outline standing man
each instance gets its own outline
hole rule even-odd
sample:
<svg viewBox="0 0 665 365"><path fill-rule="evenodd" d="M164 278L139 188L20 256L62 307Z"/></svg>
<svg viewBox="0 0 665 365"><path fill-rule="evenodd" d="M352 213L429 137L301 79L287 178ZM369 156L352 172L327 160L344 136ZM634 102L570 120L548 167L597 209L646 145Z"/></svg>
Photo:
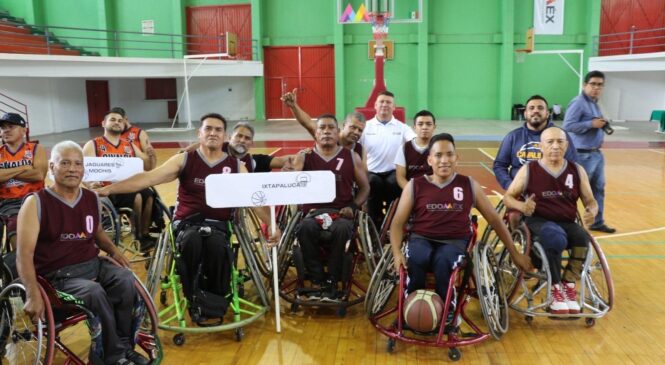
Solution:
<svg viewBox="0 0 665 365"><path fill-rule="evenodd" d="M511 131L503 140L500 146L493 164L493 170L496 178L503 189L507 189L512 182L519 169L526 163L530 161L537 161L543 156L540 147L540 137L543 130L555 125L549 121L549 113L548 104L545 98L539 95L533 95L527 101L524 113L525 121L524 125ZM577 161L577 156L574 145L570 142L564 156L566 160Z"/></svg>
<svg viewBox="0 0 665 365"><path fill-rule="evenodd" d="M604 220L604 206L605 188L604 157L600 149L603 143L605 130L608 123L602 114L597 103L604 87L605 77L601 71L592 71L585 75L583 92L572 100L568 106L564 119L563 127L568 133L577 150L578 161L584 168L588 175L594 197L598 204L598 213L589 229L607 233L615 233L616 229L607 226Z"/></svg>
<svg viewBox="0 0 665 365"><path fill-rule="evenodd" d="M397 183L402 190L411 179L427 174L431 174L432 171L427 162L428 154L428 146L436 128L436 121L434 116L429 110L420 110L414 117L414 129L417 137L408 142L404 143L401 150L397 153L395 159L396 175Z"/></svg>
<svg viewBox="0 0 665 365"><path fill-rule="evenodd" d="M369 173L370 193L368 200L368 212L376 227L380 227L383 220L383 203L390 204L400 193L400 189L396 179L395 164L395 156L404 143L412 140L416 135L411 128L401 121L397 120L393 115L395 108L394 94L389 91L383 91L378 96L374 105L376 113L375 117L366 122L366 127L359 141L367 151L367 165Z"/></svg>
<svg viewBox="0 0 665 365"><path fill-rule="evenodd" d="M26 133L26 121L17 113L5 113L0 120L0 129L4 143L0 148L0 215L6 219L7 229L7 238L13 247L15 243L16 218L24 197L43 188L48 166L45 149L34 142L25 141Z"/></svg>

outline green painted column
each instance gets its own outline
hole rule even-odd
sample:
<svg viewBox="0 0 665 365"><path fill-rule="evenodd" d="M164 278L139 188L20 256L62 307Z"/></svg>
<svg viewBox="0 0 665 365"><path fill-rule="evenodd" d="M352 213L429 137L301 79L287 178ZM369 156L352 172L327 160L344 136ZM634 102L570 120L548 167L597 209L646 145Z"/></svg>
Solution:
<svg viewBox="0 0 665 365"><path fill-rule="evenodd" d="M111 0L97 0L96 9L97 7L97 19L98 29L115 30L115 25L113 4ZM120 56L120 51L115 48L118 47L122 47L121 43L117 42L115 33L109 32L111 33L106 33L108 36L107 40L101 41L103 47L107 49L100 49L100 54L104 56ZM101 53L105 51L107 53Z"/></svg>
<svg viewBox="0 0 665 365"><path fill-rule="evenodd" d="M429 89L429 77L429 21L430 16L428 7L429 1L423 1L422 18L422 22L418 26L418 32L417 61L418 65L417 82L417 101L418 99L416 110L429 109ZM414 115L415 111L409 114ZM407 115L407 120L411 115Z"/></svg>
<svg viewBox="0 0 665 365"><path fill-rule="evenodd" d="M511 116L511 109L513 102L513 81L514 67L513 63L514 53L514 20L515 0L502 0L501 7L501 46L499 58L500 62L499 75L499 88L498 93L499 97L498 112L499 119L504 120L510 120Z"/></svg>
<svg viewBox="0 0 665 365"><path fill-rule="evenodd" d="M344 81L346 77L345 68L344 29L344 25L335 20L333 24L334 63L335 71L335 113L340 119L353 110L345 110L346 90ZM333 6L334 2L330 2L332 10L336 15L336 8Z"/></svg>
<svg viewBox="0 0 665 365"><path fill-rule="evenodd" d="M169 33L176 34L186 34L185 4L183 0L172 0L171 5L171 12L173 15L172 27ZM170 41L174 42L173 49L173 58L182 58L185 54L186 50L183 44L186 42L186 38L184 36L179 38L174 36Z"/></svg>
<svg viewBox="0 0 665 365"><path fill-rule="evenodd" d="M601 10L601 0L589 0L587 3L587 13L588 23L586 45L584 49L585 55L584 73L588 72L589 57L597 56L594 42L598 40L600 26Z"/></svg>
<svg viewBox="0 0 665 365"><path fill-rule="evenodd" d="M262 7L261 0L251 0L250 5L251 5L252 37L256 42L256 61L263 61L262 28ZM254 82L255 116L256 120L263 120L266 118L265 111L265 84L264 77L255 77Z"/></svg>

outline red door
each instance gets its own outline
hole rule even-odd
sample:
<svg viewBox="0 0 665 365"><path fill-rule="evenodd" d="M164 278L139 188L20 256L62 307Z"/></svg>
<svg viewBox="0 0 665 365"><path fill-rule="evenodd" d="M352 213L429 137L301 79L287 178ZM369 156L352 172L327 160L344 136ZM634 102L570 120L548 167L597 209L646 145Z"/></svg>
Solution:
<svg viewBox="0 0 665 365"><path fill-rule="evenodd" d="M89 123L89 127L96 127L100 126L106 112L110 110L110 106L108 86L108 80L86 80L86 91Z"/></svg>
<svg viewBox="0 0 665 365"><path fill-rule="evenodd" d="M297 89L298 102L302 109L314 117L326 113L335 114L334 59L334 49L332 45L320 46L265 47L264 51L265 59L266 117L272 119L293 118L292 114L279 99L285 92Z"/></svg>
<svg viewBox="0 0 665 365"><path fill-rule="evenodd" d="M237 59L252 60L252 41L251 8L250 4L240 4L238 5L186 7L187 25L187 34L197 36L189 39L188 44L188 54L208 54L221 53L226 51L225 46L218 37L225 34L225 32L231 32L237 34Z"/></svg>
<svg viewBox="0 0 665 365"><path fill-rule="evenodd" d="M639 32L634 34L632 42L632 53L638 53L661 52L665 50L662 40L665 36L665 2L648 0L602 0L601 11L599 56L627 54L631 52L631 38L630 33L633 29ZM607 36L605 35L622 33L617 35Z"/></svg>

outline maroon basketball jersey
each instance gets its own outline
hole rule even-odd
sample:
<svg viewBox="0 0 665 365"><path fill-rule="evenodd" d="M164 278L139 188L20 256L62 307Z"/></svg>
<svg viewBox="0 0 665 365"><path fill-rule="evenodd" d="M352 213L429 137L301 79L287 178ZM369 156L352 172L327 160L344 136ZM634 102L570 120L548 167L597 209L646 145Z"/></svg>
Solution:
<svg viewBox="0 0 665 365"><path fill-rule="evenodd" d="M414 206L411 215L412 226L410 232L431 239L439 240L458 239L468 239L472 233L470 214L475 202L471 178L457 173L450 181L443 186L430 182L426 176L421 176L413 179Z"/></svg>
<svg viewBox="0 0 665 365"><path fill-rule="evenodd" d="M362 159L363 155L363 147L360 143L356 142L352 150L358 154L361 159Z"/></svg>
<svg viewBox="0 0 665 365"><path fill-rule="evenodd" d="M336 196L332 203L311 204L303 205L302 210L307 213L310 209L327 208L341 209L345 207L350 206L353 202L353 186L355 179L355 172L352 151L346 148L338 147L338 153L330 158L326 159L320 155L316 148L310 153L306 155L304 164L303 171L329 170L335 174L336 188Z"/></svg>
<svg viewBox="0 0 665 365"><path fill-rule="evenodd" d="M432 170L426 161L430 150L426 149L422 152L418 151L414 146L415 140L407 142L403 145L403 151L405 156L406 168L406 177L407 181L414 178L427 174L432 174Z"/></svg>
<svg viewBox="0 0 665 365"><path fill-rule="evenodd" d="M98 198L96 194L81 187L79 197L75 203L70 205L49 189L44 189L34 194L38 199L40 227L34 254L34 261L36 272L40 275L45 275L63 267L87 261L97 256L99 251L95 243L94 235L99 224L100 214Z"/></svg>
<svg viewBox="0 0 665 365"><path fill-rule="evenodd" d="M224 158L210 165L200 154L199 150L195 150L187 153L185 157L184 165L179 175L179 184L174 215L174 220L181 220L191 216L197 213L201 213L205 219L210 219L222 221L230 220L234 209L228 208L214 208L210 207L206 204L205 191L205 179L208 175L215 174L238 173L240 162L235 158L227 154Z"/></svg>
<svg viewBox="0 0 665 365"><path fill-rule="evenodd" d="M246 153L244 157L240 159L239 159L245 166L249 173L254 172L254 161L251 155L252 154ZM227 154L231 155L229 151L229 142L224 142L222 149Z"/></svg>
<svg viewBox="0 0 665 365"><path fill-rule="evenodd" d="M528 197L532 194L535 194L534 200L536 204L535 215L553 221L561 221L574 222L577 215L577 201L580 195L580 180L579 173L576 163L569 161L565 161L565 165L561 172L556 176L552 175L549 171L542 167L539 161L533 161L528 163L528 173L524 195Z"/></svg>

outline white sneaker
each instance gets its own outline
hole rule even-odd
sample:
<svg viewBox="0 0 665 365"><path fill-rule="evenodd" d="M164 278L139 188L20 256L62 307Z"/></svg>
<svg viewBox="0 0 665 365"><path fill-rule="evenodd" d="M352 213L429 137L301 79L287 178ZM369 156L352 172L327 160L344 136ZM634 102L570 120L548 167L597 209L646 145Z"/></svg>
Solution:
<svg viewBox="0 0 665 365"><path fill-rule="evenodd" d="M552 314L568 314L569 310L566 299L564 295L562 286L559 282L558 284L553 284L551 291L552 301L549 308Z"/></svg>
<svg viewBox="0 0 665 365"><path fill-rule="evenodd" d="M581 310L580 306L577 301L575 282L562 282L563 290L564 295L566 299L566 303L568 307L570 314L578 314Z"/></svg>

